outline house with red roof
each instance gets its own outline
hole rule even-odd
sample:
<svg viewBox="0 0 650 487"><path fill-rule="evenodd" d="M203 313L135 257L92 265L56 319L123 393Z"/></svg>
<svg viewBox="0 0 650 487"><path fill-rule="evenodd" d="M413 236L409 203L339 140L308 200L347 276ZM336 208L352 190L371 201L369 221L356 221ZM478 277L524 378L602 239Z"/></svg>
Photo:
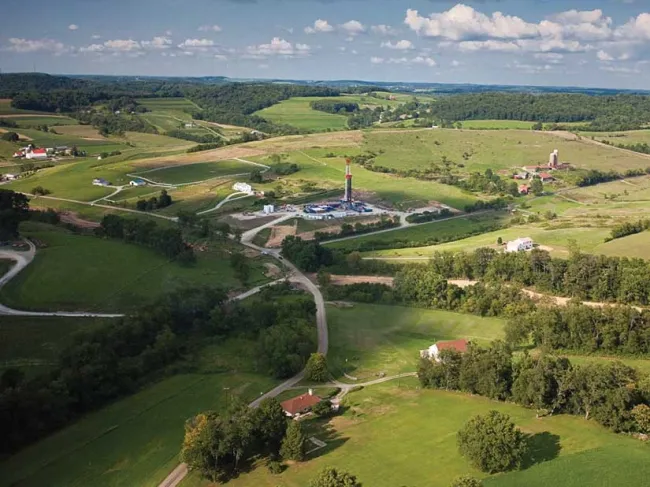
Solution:
<svg viewBox="0 0 650 487"><path fill-rule="evenodd" d="M518 190L519 194L526 195L529 193L529 186L525 184L521 184L523 185L519 185Z"/></svg>
<svg viewBox="0 0 650 487"><path fill-rule="evenodd" d="M542 182L549 182L554 181L555 178L550 174L545 172L539 174L539 178L540 178Z"/></svg>
<svg viewBox="0 0 650 487"><path fill-rule="evenodd" d="M44 159L48 157L47 151L44 147L39 149L34 149L26 151L25 156L28 159Z"/></svg>
<svg viewBox="0 0 650 487"><path fill-rule="evenodd" d="M313 393L313 392L310 388L309 392L280 403L287 417L296 418L311 411L312 407L321 402L321 398Z"/></svg>
<svg viewBox="0 0 650 487"><path fill-rule="evenodd" d="M434 344L427 349L419 351L422 358L428 358L439 362L439 353L443 350L454 350L461 354L467 352L468 341L464 339L457 339L459 340L445 341L441 341Z"/></svg>

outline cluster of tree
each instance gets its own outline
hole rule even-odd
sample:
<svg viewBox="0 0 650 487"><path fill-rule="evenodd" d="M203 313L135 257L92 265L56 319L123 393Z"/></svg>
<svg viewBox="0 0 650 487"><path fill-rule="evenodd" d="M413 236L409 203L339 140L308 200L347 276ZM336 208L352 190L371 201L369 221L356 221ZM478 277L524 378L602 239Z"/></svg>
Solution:
<svg viewBox="0 0 650 487"><path fill-rule="evenodd" d="M39 185L39 186L34 187L31 192L34 195L40 196L44 196L52 193L51 192L51 191Z"/></svg>
<svg viewBox="0 0 650 487"><path fill-rule="evenodd" d="M359 110L359 106L357 103L323 99L324 100L315 100L310 103L310 107L315 110L322 111L327 113L336 114L348 114Z"/></svg>
<svg viewBox="0 0 650 487"><path fill-rule="evenodd" d="M172 198L164 188L158 197L152 197L147 200L138 200L136 204L136 208L140 211L152 211L158 209L164 208L170 206L173 202Z"/></svg>
<svg viewBox="0 0 650 487"><path fill-rule="evenodd" d="M474 172L470 173L468 177L462 178L455 176L449 176L441 178L439 182L459 187L467 191L475 192L479 192L487 194L507 194L515 197L519 196L518 185L515 181L501 177L488 168L484 173Z"/></svg>
<svg viewBox="0 0 650 487"><path fill-rule="evenodd" d="M489 281L505 281L531 287L550 294L572 297L583 300L615 302L645 305L650 304L650 285L645 277L650 273L650 264L641 259L598 256L582 253L573 248L567 259L552 258L548 252L536 248L530 252L508 253L500 253L493 249L482 248L470 253L433 253L428 267L433 272L448 278L482 279Z"/></svg>
<svg viewBox="0 0 650 487"><path fill-rule="evenodd" d="M18 124L12 120L4 118L0 118L0 127L9 128L18 128Z"/></svg>
<svg viewBox="0 0 650 487"><path fill-rule="evenodd" d="M444 208L437 212L425 211L421 213L415 213L411 214L406 217L406 221L410 223L423 223L445 218L452 216L452 212L447 208Z"/></svg>
<svg viewBox="0 0 650 487"><path fill-rule="evenodd" d="M49 208L46 210L29 210L29 219L32 221L36 221L53 225L56 225L60 223L60 217L56 210Z"/></svg>
<svg viewBox="0 0 650 487"><path fill-rule="evenodd" d="M610 241L614 239L621 238L630 235L640 233L646 230L650 229L650 219L645 219L635 222L626 222L612 228L610 237L605 239L606 242Z"/></svg>
<svg viewBox="0 0 650 487"><path fill-rule="evenodd" d="M122 135L127 131L158 134L157 129L143 118L135 114L116 114L112 112L100 111L92 109L78 111L75 116L82 124L89 124L97 128L100 133L105 136L110 135Z"/></svg>
<svg viewBox="0 0 650 487"><path fill-rule="evenodd" d="M480 93L449 96L439 98L430 107L433 116L447 120L469 120L478 119L521 120L538 122L570 122L593 121L587 127L593 130L606 129L621 130L617 126L623 123L634 128L650 120L650 97L646 96L623 94L611 96L591 96L583 94L538 94L516 93Z"/></svg>
<svg viewBox="0 0 650 487"><path fill-rule="evenodd" d="M20 138L18 134L17 133L12 131L7 131L9 132L4 132L0 137L1 140L10 142L14 143L18 142Z"/></svg>
<svg viewBox="0 0 650 487"><path fill-rule="evenodd" d="M141 220L121 217L113 214L108 214L103 217L100 226L96 230L96 236L119 239L129 243L133 243L149 247L170 259L174 259L180 262L187 263L194 262L195 258L193 250L185 243L180 229L176 227L162 227L152 220Z"/></svg>
<svg viewBox="0 0 650 487"><path fill-rule="evenodd" d="M192 153L210 150L218 148L223 146L224 144L223 140L217 142L204 144L200 144L187 149L186 153Z"/></svg>
<svg viewBox="0 0 650 487"><path fill-rule="evenodd" d="M298 237L290 235L285 238L282 243L282 255L288 259L299 268L308 272L316 272L322 267L330 265L333 261L333 256L331 250L322 246L317 241L306 241Z"/></svg>
<svg viewBox="0 0 650 487"><path fill-rule="evenodd" d="M142 105L139 104L133 97L127 96L122 96L107 101L105 105L107 109L113 112L119 111L129 113L144 113L148 111L148 109Z"/></svg>
<svg viewBox="0 0 650 487"><path fill-rule="evenodd" d="M348 115L348 120L347 125L352 130L356 130L373 126L377 122L381 119L384 110L381 106L373 108L369 108L369 107L358 110Z"/></svg>
<svg viewBox="0 0 650 487"><path fill-rule="evenodd" d="M500 197L490 200L478 200L473 203L465 205L464 210L465 212L470 213L478 211L489 210L501 210L507 208L511 202L511 199L507 197Z"/></svg>
<svg viewBox="0 0 650 487"><path fill-rule="evenodd" d="M278 175L289 175L298 172L300 168L297 163L282 162L272 164L271 168L272 172Z"/></svg>
<svg viewBox="0 0 650 487"><path fill-rule="evenodd" d="M315 232L314 237L317 241L323 241L336 238L367 233L382 229L395 228L400 225L400 220L399 216L393 216L381 215L380 220L370 223L365 224L360 222L357 222L353 225L349 223L343 223L340 228L340 231L336 233L332 232Z"/></svg>
<svg viewBox="0 0 650 487"><path fill-rule="evenodd" d="M10 190L0 189L0 243L18 237L19 223L29 218L29 199L24 195Z"/></svg>
<svg viewBox="0 0 650 487"><path fill-rule="evenodd" d="M240 241L241 231L238 227L231 227L227 222L216 221L200 217L194 213L189 211L182 210L177 213L178 222L181 227L187 232L198 239L215 239L223 241L227 240L229 236L233 236L236 241Z"/></svg>
<svg viewBox="0 0 650 487"><path fill-rule="evenodd" d="M394 295L390 287L379 283L357 283L343 286L333 285L325 285L325 295L329 301L347 300L356 302L369 303L375 303L392 304L396 301Z"/></svg>
<svg viewBox="0 0 650 487"><path fill-rule="evenodd" d="M224 145L224 139L218 135L212 134L197 134L193 133L180 129L174 129L166 131L165 135L176 138L195 142L203 144L221 144L218 146Z"/></svg>
<svg viewBox="0 0 650 487"><path fill-rule="evenodd" d="M650 381L632 368L618 362L573 366L568 359L546 355L536 356L525 354L523 359L514 361L509 346L497 340L488 348L480 348L470 343L466 352L462 354L454 350L444 350L439 353L437 361L426 358L419 359L418 376L422 387L462 391L503 401L507 400L549 414L565 413L584 416L616 431L634 431L645 433L648 425L643 421L636 420L640 410L644 411L650 400Z"/></svg>
<svg viewBox="0 0 650 487"><path fill-rule="evenodd" d="M629 144L621 144L623 143L618 144L614 143L609 140L604 139L600 141L601 143L623 149L646 154L650 154L650 145L644 142L643 143Z"/></svg>

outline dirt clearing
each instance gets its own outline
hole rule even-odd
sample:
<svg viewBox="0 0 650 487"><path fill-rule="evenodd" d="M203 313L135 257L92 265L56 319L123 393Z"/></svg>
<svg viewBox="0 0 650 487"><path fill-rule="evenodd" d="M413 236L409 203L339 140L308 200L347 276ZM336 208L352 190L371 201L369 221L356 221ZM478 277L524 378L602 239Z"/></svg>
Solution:
<svg viewBox="0 0 650 487"><path fill-rule="evenodd" d="M76 212L60 212L59 215L62 222L70 224L80 228L91 229L100 227L100 224L97 222L81 219Z"/></svg>
<svg viewBox="0 0 650 487"><path fill-rule="evenodd" d="M368 276L346 275L331 275L331 284L336 285L347 285L360 283L383 284L392 287L393 285L394 278L389 276Z"/></svg>
<svg viewBox="0 0 650 487"><path fill-rule="evenodd" d="M272 226L271 229L271 234L267 242L266 247L271 248L279 248L281 245L284 238L290 235L296 235L297 226Z"/></svg>

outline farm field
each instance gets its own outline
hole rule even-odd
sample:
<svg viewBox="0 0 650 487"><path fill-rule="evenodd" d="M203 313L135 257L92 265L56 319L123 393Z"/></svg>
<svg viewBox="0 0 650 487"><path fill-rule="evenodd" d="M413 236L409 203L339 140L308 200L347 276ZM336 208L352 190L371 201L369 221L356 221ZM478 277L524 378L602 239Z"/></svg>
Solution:
<svg viewBox="0 0 650 487"><path fill-rule="evenodd" d="M209 345L200 352L190 365L192 372L168 377L98 411L85 416L78 421L0 463L0 486L39 487L45 485L73 487L134 487L156 487L179 462L178 457L184 433L183 428L185 420L201 411L227 408L232 397L239 397L248 402L276 385L274 380L252 372L252 344L247 340L233 339L219 344Z"/></svg>
<svg viewBox="0 0 650 487"><path fill-rule="evenodd" d="M521 237L531 237L534 242L543 246L555 257L568 257L569 253L568 247L570 240L575 240L583 252L594 252L610 233L610 229L601 227L562 227L558 228L546 227L530 224L531 225L516 226L486 233L451 242L428 246L397 249L381 250L368 253L368 255L386 257L420 257L427 258L435 252L450 251L456 252L460 251L471 252L478 248L487 247L498 249L497 240L500 236L504 242Z"/></svg>
<svg viewBox="0 0 650 487"><path fill-rule="evenodd" d="M14 115L5 119L15 123L20 127L26 127L42 125L52 126L73 125L78 124L77 120L66 116L40 115L26 115L22 116L18 115ZM0 112L0 119L2 118L2 114ZM58 127L56 130L58 133Z"/></svg>
<svg viewBox="0 0 650 487"><path fill-rule="evenodd" d="M503 224L507 221L507 217L504 213L488 212L481 214L441 221L422 224L408 228L396 230L375 235L369 235L330 244L326 243L328 247L350 251L355 250L363 250L368 251L374 248L383 248L387 246L414 246L419 242L426 242L436 240L458 239L471 232L481 233L492 229L494 225ZM439 248L441 244L434 247Z"/></svg>
<svg viewBox="0 0 650 487"><path fill-rule="evenodd" d="M613 240L609 242L603 242L594 248L594 253L622 257L635 258L650 259L650 231L645 231L640 233Z"/></svg>
<svg viewBox="0 0 650 487"><path fill-rule="evenodd" d="M3 316L0 325L0 373L7 368L16 368L22 371L28 378L48 372L57 359L60 351L72 342L74 334L82 330L90 330L100 325L110 323L111 319L87 318L43 317Z"/></svg>
<svg viewBox="0 0 650 487"><path fill-rule="evenodd" d="M8 306L20 309L95 311L119 312L132 309L150 301L163 293L182 287L199 286L221 286L240 289L241 285L235 278L225 249L198 252L196 265L185 267L175 262L171 262L147 248L112 240L72 234L62 229L38 224L31 224L23 228L23 233L46 243L48 247L38 250L34 262L8 283L0 292L0 302ZM251 260L252 269L249 286L266 282L260 261Z"/></svg>
<svg viewBox="0 0 650 487"><path fill-rule="evenodd" d="M33 129L21 129L20 133L32 139L32 143L40 147L65 146L77 146L79 150L83 150L87 152L89 156L97 155L103 152L109 152L117 150L123 150L129 148L120 139L110 139L90 140L74 135L57 134L47 133Z"/></svg>
<svg viewBox="0 0 650 487"><path fill-rule="evenodd" d="M90 125L73 125L60 125L55 128L56 133L66 136L71 136L94 140L109 140L108 138L100 134L98 130L94 127Z"/></svg>
<svg viewBox="0 0 650 487"><path fill-rule="evenodd" d="M238 174L247 174L260 167L234 160L220 161L197 163L173 166L170 167L134 173L141 176L156 182L171 184L184 184L204 181L210 179Z"/></svg>
<svg viewBox="0 0 650 487"><path fill-rule="evenodd" d="M392 133L377 131L365 132L363 148L377 153L376 164L403 170L428 168L432 163L443 165L443 156L455 163L464 164L463 172L508 169L531 165L544 164L548 162L548 154L555 149L559 150L561 161L572 163L576 168L608 170L613 169L621 171L648 167L650 160L643 155L598 145L586 141L568 140L553 134L519 130L505 130L493 131L443 129L431 130L424 129Z"/></svg>
<svg viewBox="0 0 650 487"><path fill-rule="evenodd" d="M615 144L622 144L626 145L642 143L650 143L650 130L634 130L630 131L606 132L580 132L580 135L586 137L593 138L598 141L606 141Z"/></svg>
<svg viewBox="0 0 650 487"><path fill-rule="evenodd" d="M296 97L281 102L259 111L255 112L256 115L276 123L291 125L298 128L313 130L322 130L331 129L342 130L347 127L347 117L344 115L332 114L312 109L309 103L322 98L314 97Z"/></svg>
<svg viewBox="0 0 650 487"><path fill-rule="evenodd" d="M136 99L136 102L151 111L172 110L176 110L180 111L189 110L193 111L200 110L199 107L189 100L185 98L161 97L163 98L140 98Z"/></svg>
<svg viewBox="0 0 650 487"><path fill-rule="evenodd" d="M464 120L462 123L462 128L467 129L483 129L487 130L506 129L511 129L530 130L532 126L536 122L513 120Z"/></svg>
<svg viewBox="0 0 650 487"><path fill-rule="evenodd" d="M328 364L330 369L338 379L345 380L343 372L364 381L374 379L381 373L388 375L415 371L420 350L425 349L437 341L461 338L470 339L480 345L486 345L493 340L503 338L504 320L497 318L485 318L472 315L442 311L396 306L378 305L354 303L349 307L327 305L327 312L331 351L328 356Z"/></svg>
<svg viewBox="0 0 650 487"><path fill-rule="evenodd" d="M271 475L263 465L229 482L233 487L303 487L326 465L354 473L363 484L374 487L392 487L406 485L410 487L448 487L456 476L467 474L480 478L487 476L472 468L458 452L456 444L456 433L470 417L495 409L509 415L519 427L532 436L535 460L528 458L524 471L489 477L489 485L519 486L524 485L544 486L552 482L556 485L607 487L620 484L621 474L618 461L622 462L626 472L625 487L642 487L650 473L647 445L629 437L613 434L594 422L586 421L582 418L562 415L537 419L535 412L512 404L495 402L481 397L452 392L417 389L413 379L370 387L348 395L343 403L347 406L343 415L329 421L327 436L330 444L305 463L292 465L279 476ZM209 485L192 476L181 486L190 487ZM579 478L570 473L575 462L582 474ZM587 469L591 459L600 463L593 471ZM558 479L567 477L572 484L559 483ZM528 482L517 482L518 475ZM545 483L541 483L537 475L543 476Z"/></svg>

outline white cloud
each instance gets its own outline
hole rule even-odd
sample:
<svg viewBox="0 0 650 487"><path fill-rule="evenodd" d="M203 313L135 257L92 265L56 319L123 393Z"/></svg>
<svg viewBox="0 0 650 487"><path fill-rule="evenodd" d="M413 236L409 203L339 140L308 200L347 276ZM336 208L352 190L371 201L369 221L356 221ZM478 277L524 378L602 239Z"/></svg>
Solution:
<svg viewBox="0 0 650 487"><path fill-rule="evenodd" d="M411 60L412 63L417 64L422 64L426 65L430 67L433 67L437 65L436 61L430 57L417 56Z"/></svg>
<svg viewBox="0 0 650 487"><path fill-rule="evenodd" d="M597 9L590 11L577 11L576 8L568 11L562 12L552 16L551 18L556 21L562 23L570 24L593 23L597 23L604 22L608 24L611 24L612 19L608 17L603 17L603 10Z"/></svg>
<svg viewBox="0 0 650 487"><path fill-rule="evenodd" d="M511 52L516 52L521 50L520 46L516 43L512 41L487 40L485 41L463 41L458 44L458 49L467 52L472 52L484 50L488 51Z"/></svg>
<svg viewBox="0 0 650 487"><path fill-rule="evenodd" d="M451 65L454 67L459 67L462 63L456 60L452 60Z"/></svg>
<svg viewBox="0 0 650 487"><path fill-rule="evenodd" d="M94 40L100 39L101 37L101 35L95 34L90 37Z"/></svg>
<svg viewBox="0 0 650 487"><path fill-rule="evenodd" d="M546 53L535 53L534 58L553 64L562 64L563 58L564 60L564 55L559 53L551 52Z"/></svg>
<svg viewBox="0 0 650 487"><path fill-rule="evenodd" d="M165 32L165 36L170 37L172 36L172 31L170 30L166 30Z"/></svg>
<svg viewBox="0 0 650 487"><path fill-rule="evenodd" d="M376 57L374 56L370 58L370 62L373 64L383 64L385 60L381 57Z"/></svg>
<svg viewBox="0 0 650 487"><path fill-rule="evenodd" d="M401 40L394 43L389 41L381 43L381 47L397 50L411 50L415 48L412 42L408 40Z"/></svg>
<svg viewBox="0 0 650 487"><path fill-rule="evenodd" d="M302 56L308 56L311 50L310 45L297 43L295 45L290 42L278 37L273 38L269 44L262 44L255 46L248 46L247 51L248 57L252 56L255 58L261 58L278 55L287 57Z"/></svg>
<svg viewBox="0 0 650 487"><path fill-rule="evenodd" d="M340 26L341 29L351 36L355 36L366 32L366 27L360 22L356 20L351 20L346 22Z"/></svg>
<svg viewBox="0 0 650 487"><path fill-rule="evenodd" d="M373 33L384 36L393 36L397 35L397 30L392 27L388 25L382 24L378 25L374 25L370 28Z"/></svg>
<svg viewBox="0 0 650 487"><path fill-rule="evenodd" d="M597 56L599 60L607 62L615 60L613 59L615 58L603 50L599 50L601 51L598 51Z"/></svg>
<svg viewBox="0 0 650 487"><path fill-rule="evenodd" d="M104 51L107 48L102 44L91 44L91 45L79 48L80 52L86 52L95 53Z"/></svg>
<svg viewBox="0 0 650 487"><path fill-rule="evenodd" d="M615 30L615 36L618 38L629 39L638 41L645 40L650 40L650 13L641 13L636 18L632 18L625 24Z"/></svg>
<svg viewBox="0 0 650 487"><path fill-rule="evenodd" d="M137 51L142 49L142 45L137 41L131 39L125 40L121 40L111 40L104 42L104 45L107 50L118 52L132 52Z"/></svg>
<svg viewBox="0 0 650 487"><path fill-rule="evenodd" d="M79 28L79 26L75 24L70 24L68 27L69 30L74 31L78 30Z"/></svg>
<svg viewBox="0 0 650 487"><path fill-rule="evenodd" d="M166 49L170 48L172 44L172 40L168 37L161 36L157 36L150 41L142 41L142 48L161 49Z"/></svg>
<svg viewBox="0 0 650 487"><path fill-rule="evenodd" d="M639 74L641 71L636 67L628 67L618 66L604 65L599 68L600 70L610 72L622 74Z"/></svg>
<svg viewBox="0 0 650 487"><path fill-rule="evenodd" d="M317 19L312 26L305 27L304 32L310 34L331 32L335 30L333 26L329 24L327 20Z"/></svg>
<svg viewBox="0 0 650 487"><path fill-rule="evenodd" d="M204 51L215 46L215 42L209 39L187 39L177 46L179 49L184 50L195 49Z"/></svg>
<svg viewBox="0 0 650 487"><path fill-rule="evenodd" d="M420 65L425 65L431 67L433 67L437 65L436 61L429 57L419 56L411 58L404 57L394 58L371 57L370 62L373 64L390 64L409 65L413 64Z"/></svg>
<svg viewBox="0 0 650 487"><path fill-rule="evenodd" d="M217 54L213 57L216 59L220 61L224 61L228 59L228 57L224 55L220 54Z"/></svg>
<svg viewBox="0 0 650 487"><path fill-rule="evenodd" d="M3 49L3 50L21 53L46 52L50 52L59 55L70 51L72 49L58 41L51 39L35 39L13 38L9 38L9 46Z"/></svg>
<svg viewBox="0 0 650 487"><path fill-rule="evenodd" d="M215 25L203 25L198 28L199 31L206 32L221 32L222 28L218 25L214 24Z"/></svg>

